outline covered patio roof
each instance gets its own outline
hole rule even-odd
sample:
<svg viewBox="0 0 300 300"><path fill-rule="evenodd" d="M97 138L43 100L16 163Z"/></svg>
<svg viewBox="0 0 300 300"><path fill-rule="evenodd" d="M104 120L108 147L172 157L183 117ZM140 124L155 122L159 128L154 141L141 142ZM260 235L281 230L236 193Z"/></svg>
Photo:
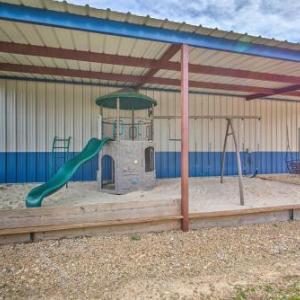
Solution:
<svg viewBox="0 0 300 300"><path fill-rule="evenodd" d="M214 29L146 17L75 5L64 2L23 0L0 1L0 77L44 81L64 82L142 88L180 90L180 44L189 44L189 91L196 93L210 93L241 96L249 100L260 98L268 98L286 100L300 100L300 45L298 44Z"/></svg>
<svg viewBox="0 0 300 300"><path fill-rule="evenodd" d="M234 95L250 100L261 98L269 98L287 101L300 101L300 45L292 43L203 27L133 15L92 8L88 6L77 6L62 2L38 0L0 0L0 77L31 80L103 85L155 89L180 90L181 94L181 202L182 230L187 231L189 227L188 187L189 167L189 92ZM237 160L240 159L237 149Z"/></svg>

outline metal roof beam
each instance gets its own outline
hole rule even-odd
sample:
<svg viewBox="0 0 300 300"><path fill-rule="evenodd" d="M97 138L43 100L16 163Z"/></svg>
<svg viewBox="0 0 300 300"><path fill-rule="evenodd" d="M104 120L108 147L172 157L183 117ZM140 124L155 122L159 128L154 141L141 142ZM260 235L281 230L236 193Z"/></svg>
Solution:
<svg viewBox="0 0 300 300"><path fill-rule="evenodd" d="M47 67L26 65L22 65L6 63L0 63L0 71L17 72L22 73L37 74L59 76L83 78L124 82L131 83L135 86L144 81L144 76L129 75L125 74L119 74L80 70L72 69L68 69ZM272 93L273 89L244 85L228 84L208 82L194 81L189 81L189 86L196 88L203 88L217 90L236 91L252 93L258 93L265 94ZM147 80L147 83L161 85L180 86L180 79L175 79L156 77L152 77ZM289 92L285 95L300 97L300 92Z"/></svg>
<svg viewBox="0 0 300 300"><path fill-rule="evenodd" d="M163 64L169 62L172 57L180 50L180 45L174 44L168 47L168 48L160 58L157 62L157 66L153 68L152 68L143 76L143 80L136 86L136 90L140 88L161 69Z"/></svg>
<svg viewBox="0 0 300 300"><path fill-rule="evenodd" d="M56 11L6 3L0 3L0 19L34 24L48 26L106 34L140 39L157 41L166 43L179 44L187 44L194 47L204 48L250 55L265 57L276 59L300 62L300 51L254 43L238 40L234 40L200 34L193 32L189 32L129 23L97 18L85 15L80 15L67 12Z"/></svg>
<svg viewBox="0 0 300 300"><path fill-rule="evenodd" d="M159 68L159 61L157 60L126 56L122 55L108 54L96 52L59 48L50 47L7 42L0 41L0 52L11 53L23 55L28 55L55 58L84 61L116 65L131 66L145 68ZM173 69L177 67L176 66L172 66Z"/></svg>
<svg viewBox="0 0 300 300"><path fill-rule="evenodd" d="M287 75L277 74L262 72L253 71L238 69L219 67L205 65L201 65L191 64L190 67L190 73L194 73L219 76L239 78L273 82L286 83L300 83L300 76L293 76Z"/></svg>
<svg viewBox="0 0 300 300"><path fill-rule="evenodd" d="M274 89L268 93L258 93L246 96L246 100L251 100L259 98L262 98L275 95L282 94L286 94L290 93L294 91L300 90L300 84L296 85L294 85L281 88L275 89Z"/></svg>
<svg viewBox="0 0 300 300"><path fill-rule="evenodd" d="M29 45L17 43L3 42L0 41L0 52L46 57L92 62L117 65L139 67L153 69L164 69L176 71L180 71L180 63L171 61L162 61L155 59L142 58L119 55L69 49L33 45ZM244 70L196 64L189 64L189 72L191 73L231 77L259 80L265 81L287 83L300 84L300 76L294 76Z"/></svg>
<svg viewBox="0 0 300 300"><path fill-rule="evenodd" d="M118 89L128 87L125 85L119 84L99 83L95 82L77 81L62 79L51 79L31 77L19 76L14 76L0 75L0 80L8 80L36 82L50 83L65 84L79 85L88 86L92 86L113 87ZM240 94L225 93L213 92L190 90L189 93L196 95L204 95L225 96L237 98L242 98L245 96ZM176 93L180 93L180 90L178 89L159 87L143 87L142 90L157 91ZM300 100L283 99L275 98L268 97L263 100L271 101L288 102L296 103L300 103Z"/></svg>

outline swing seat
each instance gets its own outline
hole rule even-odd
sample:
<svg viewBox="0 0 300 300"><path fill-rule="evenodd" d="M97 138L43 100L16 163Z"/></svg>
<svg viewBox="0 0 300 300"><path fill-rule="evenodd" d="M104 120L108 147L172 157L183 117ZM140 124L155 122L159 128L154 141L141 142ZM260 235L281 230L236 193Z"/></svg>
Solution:
<svg viewBox="0 0 300 300"><path fill-rule="evenodd" d="M286 162L288 171L291 174L300 174L300 160L291 160Z"/></svg>

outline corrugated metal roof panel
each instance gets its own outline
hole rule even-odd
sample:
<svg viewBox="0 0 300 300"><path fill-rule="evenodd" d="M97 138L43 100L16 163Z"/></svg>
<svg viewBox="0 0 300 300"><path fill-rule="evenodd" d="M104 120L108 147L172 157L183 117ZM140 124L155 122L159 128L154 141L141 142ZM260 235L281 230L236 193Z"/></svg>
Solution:
<svg viewBox="0 0 300 300"><path fill-rule="evenodd" d="M199 64L213 66L223 67L253 71L291 75L295 74L300 76L300 64L293 62L277 60L266 58L239 54L213 50L194 48L192 48L190 58L190 62L194 64ZM179 55L175 58L179 61Z"/></svg>
<svg viewBox="0 0 300 300"><path fill-rule="evenodd" d="M161 27L190 32L195 32L204 34L208 34L212 36L223 36L229 32L219 29L215 29L203 27L167 20L161 20L149 17L150 16L140 16L131 14L130 12L126 13L113 11L105 9L92 8L86 5L82 6L71 4L66 2L35 0L0 0L0 2L29 6L39 8L44 8L56 11L63 11L81 15L86 15L94 17L124 22L124 21L135 24L146 24L155 27ZM252 36L240 33L231 32L231 34L226 36L228 38L238 39L247 38L247 40L251 39L255 39L255 42L267 45L271 45L279 41L270 38ZM300 45L298 44L284 41L280 41L282 46L287 48L292 46L296 49L300 50Z"/></svg>
<svg viewBox="0 0 300 300"><path fill-rule="evenodd" d="M21 23L0 20L0 41L8 41L26 44L80 50L142 58L159 59L168 48L169 44L151 41L72 30ZM91 8L87 6L78 6L64 2L36 0L11 0L10 3L73 13L81 15L87 15L99 18L137 24L144 24L148 26L171 29L186 32L194 32L215 37L223 37L230 39L271 46L278 46L288 49L300 50L299 44L285 42L232 32L164 20L155 19L148 16L144 17L123 13ZM190 47L190 63L245 70L279 74L300 76L299 63L233 53ZM2 62L18 64L94 71L98 71L117 74L125 74L142 76L147 74L148 69L142 68L94 63L64 59L0 53L0 61ZM190 80L231 84L247 85L270 88L276 88L289 85L274 82L258 80L216 76L190 73ZM180 72L165 70L161 70L156 73L156 77L180 79ZM60 76L32 75L32 77L49 79L66 78ZM85 82L101 82L93 79L67 78L73 81L83 80ZM29 74L6 72L0 74L12 74L16 76L29 76ZM180 52L171 59L180 62ZM151 85L151 87L163 87L160 85ZM111 81L106 83L117 84ZM0 0L0 2L9 2L4 0Z"/></svg>

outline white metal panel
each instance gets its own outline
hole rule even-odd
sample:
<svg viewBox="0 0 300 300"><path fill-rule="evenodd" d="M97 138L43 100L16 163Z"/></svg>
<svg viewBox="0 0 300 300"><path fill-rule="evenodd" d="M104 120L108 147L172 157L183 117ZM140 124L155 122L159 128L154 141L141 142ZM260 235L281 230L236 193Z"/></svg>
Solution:
<svg viewBox="0 0 300 300"><path fill-rule="evenodd" d="M170 141L170 139L179 139L180 137L180 131L178 134L177 128L177 124L176 126L177 121L174 117L173 119L169 119L168 124L168 133L169 131L168 138L168 151L176 152L176 145L179 141ZM167 115L174 116L176 115L176 101L175 94L170 93L166 93L166 97L164 97L168 102L168 107L166 112L162 112L162 113Z"/></svg>
<svg viewBox="0 0 300 300"><path fill-rule="evenodd" d="M46 138L45 136L46 142L46 151L51 151L52 147L53 140L55 136L55 122L56 124L55 115L55 89L56 85L52 83L48 83L46 87L46 108L47 112L46 119Z"/></svg>
<svg viewBox="0 0 300 300"><path fill-rule="evenodd" d="M68 84L64 86L64 94L65 102L64 100L65 108L65 115L64 130L65 136L66 138L70 136L71 138L70 147L70 151L74 151L73 128L74 130L74 111L73 113L74 107L74 86Z"/></svg>
<svg viewBox="0 0 300 300"><path fill-rule="evenodd" d="M181 116L181 94L179 93L175 93L173 97L174 97L176 101L175 100L176 110L176 116ZM175 131L176 137L181 138L181 119L176 119L176 127ZM175 150L176 152L180 152L181 150L181 142L176 142L175 145Z"/></svg>
<svg viewBox="0 0 300 300"><path fill-rule="evenodd" d="M202 151L202 144L203 144L202 140L202 136L201 132L202 132L201 120L199 119L194 119L192 127L193 129L193 133L192 133L194 140L194 151ZM195 98L194 103L192 110L192 112L190 109L190 114L199 115L203 114L202 113L202 104L203 100L202 97L198 97L195 95L194 94Z"/></svg>
<svg viewBox="0 0 300 300"><path fill-rule="evenodd" d="M0 80L0 152L6 152L7 150L6 135L7 137L6 118L7 120L6 107L6 86L7 82L3 80Z"/></svg>
<svg viewBox="0 0 300 300"><path fill-rule="evenodd" d="M169 139L173 137L171 137L169 132L170 120L166 119L162 119L164 120L160 120L160 130L159 128L160 133L160 137L158 145L159 145L160 151L168 151L169 149ZM164 94L158 92L154 92L154 98L158 100L158 104L160 108L159 111L160 115L165 116L169 116L168 108L168 93Z"/></svg>
<svg viewBox="0 0 300 300"><path fill-rule="evenodd" d="M100 107L96 105L95 104L95 100L100 94L100 88L98 87L93 87L91 91L91 97L89 101L89 105L91 106L91 113L92 111L91 120L91 136L97 137L98 135L98 129L97 124L98 116L100 113Z"/></svg>
<svg viewBox="0 0 300 300"><path fill-rule="evenodd" d="M55 87L55 135L59 137L59 138L63 138L65 137L64 126L65 112L65 108L64 101L65 103L64 94L64 85L60 84L56 84Z"/></svg>
<svg viewBox="0 0 300 300"><path fill-rule="evenodd" d="M290 114L289 115L290 129L291 140L290 138L291 147L292 151L297 151L297 133L298 135L297 128L297 114L296 105L292 103L291 108Z"/></svg>
<svg viewBox="0 0 300 300"><path fill-rule="evenodd" d="M17 147L16 151L21 152L26 152L27 150L27 142L28 144L27 137L27 83L23 81L17 81L17 108L16 106L17 114L17 120L16 118L17 126ZM43 142L41 139L38 144ZM43 134L43 138L44 140L44 136Z"/></svg>
<svg viewBox="0 0 300 300"><path fill-rule="evenodd" d="M219 119L215 119L214 122L214 151L220 151L221 148L222 150L222 138L224 135L224 120ZM214 115L217 116L223 115L223 113L221 109L221 102L225 101L223 100L221 96L215 96L214 103Z"/></svg>
<svg viewBox="0 0 300 300"><path fill-rule="evenodd" d="M82 86L75 86L74 89L74 130L73 135L74 151L80 151L82 150L83 142L83 120L82 116L83 112L83 103Z"/></svg>
<svg viewBox="0 0 300 300"><path fill-rule="evenodd" d="M90 139L91 135L91 112L91 108L92 106L90 102L91 98L91 88L86 86L83 86L83 113L82 111L83 117L83 144L84 146L89 139Z"/></svg>
<svg viewBox="0 0 300 300"><path fill-rule="evenodd" d="M203 119L201 122L201 124L203 129L202 133L201 131L197 134L199 135L200 133L203 137L202 142L203 140L203 151L206 152L210 151L211 144L210 146L209 141L209 128L210 120L208 119ZM201 95L202 100L203 98L202 107L202 115L209 115L209 95Z"/></svg>
<svg viewBox="0 0 300 300"><path fill-rule="evenodd" d="M297 147L296 152L297 150L299 154L300 152L300 103L298 103L296 104L297 116L297 125L296 123L297 129Z"/></svg>
<svg viewBox="0 0 300 300"><path fill-rule="evenodd" d="M34 82L28 82L27 85L27 115L26 113L27 121L27 138L28 144L27 151L32 152L36 152L37 148L36 146L37 144L37 134L36 136L37 131L36 112L36 92L37 84Z"/></svg>
<svg viewBox="0 0 300 300"><path fill-rule="evenodd" d="M237 116L243 116L244 114L244 100L239 98L227 97L227 101L224 102L229 105L227 107L226 113L229 117L230 115ZM244 136L244 120L242 119L237 119L233 120L233 126L234 126L237 137L239 148L239 150L242 150L245 143ZM223 125L223 140L225 137L225 125ZM233 147L233 143L232 138L230 138L231 148L231 149L235 149Z"/></svg>
<svg viewBox="0 0 300 300"><path fill-rule="evenodd" d="M196 128L196 122L198 122L194 119L189 119L189 151L191 152L195 152L196 150L196 143L197 139L195 130ZM190 95L189 98L189 114L191 115L195 114L195 111L197 106L196 99L195 95ZM176 123L176 120L175 121Z"/></svg>
<svg viewBox="0 0 300 300"><path fill-rule="evenodd" d="M268 111L268 102L266 101L261 101L260 104L261 118L262 116L261 123L261 151L270 151L270 147L268 147L268 143L267 138L269 136L268 131L267 124L268 126L268 119L267 117L269 116Z"/></svg>
<svg viewBox="0 0 300 300"><path fill-rule="evenodd" d="M45 123L47 113L46 106L46 85L45 83L41 83L37 85L36 86L36 93L37 97L36 106L36 130L37 132L36 151L41 152L45 151L46 147L46 141L45 137L46 133L46 121ZM26 114L25 117L25 122L26 120Z"/></svg>
<svg viewBox="0 0 300 300"><path fill-rule="evenodd" d="M6 148L8 152L15 152L16 150L16 97L16 81L10 81L7 83L6 102L6 113L7 117L6 122L7 129L6 144Z"/></svg>

